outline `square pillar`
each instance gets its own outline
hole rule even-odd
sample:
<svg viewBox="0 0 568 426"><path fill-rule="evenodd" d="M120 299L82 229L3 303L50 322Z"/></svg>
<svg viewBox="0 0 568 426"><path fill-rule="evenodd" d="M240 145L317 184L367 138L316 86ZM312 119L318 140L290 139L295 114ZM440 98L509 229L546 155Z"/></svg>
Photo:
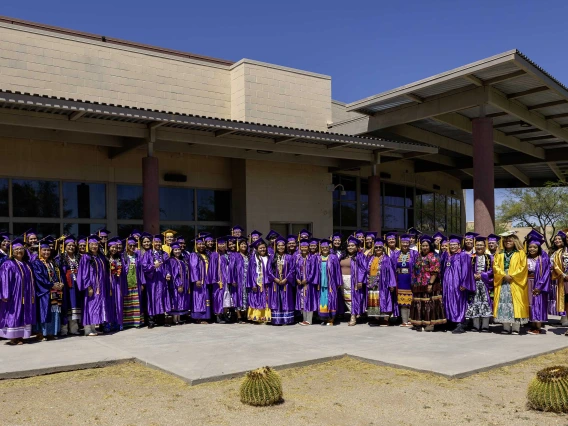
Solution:
<svg viewBox="0 0 568 426"><path fill-rule="evenodd" d="M152 156L147 156L142 159L143 201L143 226L145 231L154 234L159 234L159 227L160 214L159 207L159 163L157 158Z"/></svg>
<svg viewBox="0 0 568 426"><path fill-rule="evenodd" d="M369 230L378 232L379 235L381 235L382 223L381 213L380 190L380 177L375 175L368 177L368 203L369 225Z"/></svg>
<svg viewBox="0 0 568 426"><path fill-rule="evenodd" d="M473 164L474 168L473 175L474 201L474 226L475 232L485 236L494 232L495 222L494 179L494 153L493 124L491 118L483 117L472 119L473 153Z"/></svg>

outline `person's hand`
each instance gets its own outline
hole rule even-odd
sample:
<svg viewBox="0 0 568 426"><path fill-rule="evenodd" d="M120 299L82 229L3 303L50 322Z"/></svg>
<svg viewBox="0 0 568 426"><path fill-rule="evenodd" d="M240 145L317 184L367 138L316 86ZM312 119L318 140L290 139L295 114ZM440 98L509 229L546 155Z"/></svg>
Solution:
<svg viewBox="0 0 568 426"><path fill-rule="evenodd" d="M171 275L169 274L166 275L166 280L170 281L169 280L171 279Z"/></svg>
<svg viewBox="0 0 568 426"><path fill-rule="evenodd" d="M465 287L461 286L459 288L461 292L462 290L462 292L466 290Z"/></svg>
<svg viewBox="0 0 568 426"><path fill-rule="evenodd" d="M283 286L287 284L287 279L284 279L280 281L280 285L284 285Z"/></svg>
<svg viewBox="0 0 568 426"><path fill-rule="evenodd" d="M155 268L157 268L162 264L157 260L155 260L154 263Z"/></svg>
<svg viewBox="0 0 568 426"><path fill-rule="evenodd" d="M181 293L179 294L183 293L183 286L179 286L178 289L178 293Z"/></svg>
<svg viewBox="0 0 568 426"><path fill-rule="evenodd" d="M307 283L307 280L303 279L305 280L302 280L301 284L304 285L308 284Z"/></svg>
<svg viewBox="0 0 568 426"><path fill-rule="evenodd" d="M503 279L508 283L511 283L513 279L512 278L510 275L505 275Z"/></svg>
<svg viewBox="0 0 568 426"><path fill-rule="evenodd" d="M8 298L4 299L4 298L0 300L3 302L8 302Z"/></svg>
<svg viewBox="0 0 568 426"><path fill-rule="evenodd" d="M481 279L481 275L480 273L476 273L475 275L474 273L474 277L476 280L480 280Z"/></svg>
<svg viewBox="0 0 568 426"><path fill-rule="evenodd" d="M145 285L141 285L141 290L144 291L145 289Z"/></svg>
<svg viewBox="0 0 568 426"><path fill-rule="evenodd" d="M537 296L538 295L542 292L541 291L537 289L534 289L533 291L533 295Z"/></svg>
<svg viewBox="0 0 568 426"><path fill-rule="evenodd" d="M254 288L253 286L253 291L254 293L258 292L258 288L256 285Z"/></svg>
<svg viewBox="0 0 568 426"><path fill-rule="evenodd" d="M90 285L88 288L88 296L91 297L93 296L94 292L92 287Z"/></svg>
<svg viewBox="0 0 568 426"><path fill-rule="evenodd" d="M197 281L196 284L199 288L200 287L203 285L203 282L201 281Z"/></svg>
<svg viewBox="0 0 568 426"><path fill-rule="evenodd" d="M362 283L357 283L357 287L356 285L357 290L360 290L362 287Z"/></svg>
<svg viewBox="0 0 568 426"><path fill-rule="evenodd" d="M274 278L274 282L279 285L281 284L281 280L277 278Z"/></svg>
<svg viewBox="0 0 568 426"><path fill-rule="evenodd" d="M432 293L433 288L432 284L429 284L427 287L427 293Z"/></svg>

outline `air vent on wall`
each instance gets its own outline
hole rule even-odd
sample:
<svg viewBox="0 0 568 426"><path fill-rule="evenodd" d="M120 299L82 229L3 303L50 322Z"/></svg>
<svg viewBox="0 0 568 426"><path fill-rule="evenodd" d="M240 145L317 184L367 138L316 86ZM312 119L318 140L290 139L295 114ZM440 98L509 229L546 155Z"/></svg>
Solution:
<svg viewBox="0 0 568 426"><path fill-rule="evenodd" d="M380 178L383 179L391 179L391 174L389 173L384 172L380 172Z"/></svg>
<svg viewBox="0 0 568 426"><path fill-rule="evenodd" d="M439 190L442 188L438 185L434 184L433 187L434 190Z"/></svg>
<svg viewBox="0 0 568 426"><path fill-rule="evenodd" d="M167 172L164 176L164 181L173 182L187 182L187 176L182 174L168 173Z"/></svg>

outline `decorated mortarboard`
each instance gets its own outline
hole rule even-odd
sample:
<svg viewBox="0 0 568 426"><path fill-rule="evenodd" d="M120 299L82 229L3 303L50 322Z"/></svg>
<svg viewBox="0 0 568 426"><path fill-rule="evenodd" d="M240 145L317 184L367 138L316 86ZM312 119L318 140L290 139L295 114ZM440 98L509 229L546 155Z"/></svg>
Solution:
<svg viewBox="0 0 568 426"><path fill-rule="evenodd" d="M385 240L379 237L374 239L374 246L384 246L385 242Z"/></svg>
<svg viewBox="0 0 568 426"><path fill-rule="evenodd" d="M398 233L395 231L387 231L385 234L385 236L386 240L391 239L396 239L398 237Z"/></svg>
<svg viewBox="0 0 568 426"><path fill-rule="evenodd" d="M440 238L438 239L443 239L445 237L443 233L439 232L437 232L431 236L435 239Z"/></svg>
<svg viewBox="0 0 568 426"><path fill-rule="evenodd" d="M366 238L370 237L374 239L376 238L378 233L376 232L371 231L367 231L366 233L365 231L365 238Z"/></svg>
<svg viewBox="0 0 568 426"><path fill-rule="evenodd" d="M176 235L177 233L178 232L170 229L168 229L164 231L161 233L165 238L167 235L168 234L172 234L172 236Z"/></svg>
<svg viewBox="0 0 568 426"><path fill-rule="evenodd" d="M332 240L333 240L337 239L342 240L342 236L343 237L341 233L337 232L334 232L332 236Z"/></svg>
<svg viewBox="0 0 568 426"><path fill-rule="evenodd" d="M452 243L456 243L461 244L462 242L462 236L453 234L449 236L449 242Z"/></svg>
<svg viewBox="0 0 568 426"><path fill-rule="evenodd" d="M299 245L302 246L309 246L309 240L307 239L302 239L299 241Z"/></svg>
<svg viewBox="0 0 568 426"><path fill-rule="evenodd" d="M360 241L356 238L354 236L351 236L347 239L347 243L350 244L356 244L354 245L358 246L360 245Z"/></svg>
<svg viewBox="0 0 568 426"><path fill-rule="evenodd" d="M286 238L287 242L295 242L297 238L295 235L288 235Z"/></svg>
<svg viewBox="0 0 568 426"><path fill-rule="evenodd" d="M99 243L101 240L99 236L95 234L91 234L91 235L87 237L87 242L90 243Z"/></svg>
<svg viewBox="0 0 568 426"><path fill-rule="evenodd" d="M266 245L266 242L261 238L260 238L255 241L251 243L251 247L255 249L259 249L257 248L261 245Z"/></svg>
<svg viewBox="0 0 568 426"><path fill-rule="evenodd" d="M261 237L263 234L260 232L256 230L254 230L250 233L250 237L256 236Z"/></svg>
<svg viewBox="0 0 568 426"><path fill-rule="evenodd" d="M35 228L30 228L24 232L24 238L25 238L31 235L36 235L37 237L37 230L36 232Z"/></svg>
<svg viewBox="0 0 568 426"><path fill-rule="evenodd" d="M487 241L490 242L499 242L501 238L501 237L495 234L489 234L487 238Z"/></svg>
<svg viewBox="0 0 568 426"><path fill-rule="evenodd" d="M332 241L328 239L321 239L319 243L320 245L320 247L327 247L331 245L332 243Z"/></svg>
<svg viewBox="0 0 568 426"><path fill-rule="evenodd" d="M277 232L273 230L270 230L268 234L266 236L267 239L270 240L277 238L280 234Z"/></svg>
<svg viewBox="0 0 568 426"><path fill-rule="evenodd" d="M501 237L510 237L516 235L517 231L513 230L508 230L510 231L506 231L498 235Z"/></svg>
<svg viewBox="0 0 568 426"><path fill-rule="evenodd" d="M158 241L163 242L163 235L161 234L156 234L152 236L152 240L154 241Z"/></svg>
<svg viewBox="0 0 568 426"><path fill-rule="evenodd" d="M105 227L101 227L98 231L97 229L97 233L99 237L104 236L108 236L111 232L107 229Z"/></svg>
<svg viewBox="0 0 568 426"><path fill-rule="evenodd" d="M357 230L354 232L354 236L358 237L360 236L364 236L365 234L366 233L362 230Z"/></svg>
<svg viewBox="0 0 568 426"><path fill-rule="evenodd" d="M410 241L410 239L412 236L412 235L405 233L400 236L400 241ZM388 237L387 238L388 240Z"/></svg>
<svg viewBox="0 0 568 426"><path fill-rule="evenodd" d="M420 231L413 227L412 227L407 230L407 233L413 236L417 236L423 234Z"/></svg>
<svg viewBox="0 0 568 426"><path fill-rule="evenodd" d="M480 235L480 234L473 232L469 231L471 232L467 232L464 234L464 238L471 239L476 239L474 238Z"/></svg>
<svg viewBox="0 0 568 426"><path fill-rule="evenodd" d="M115 246L121 243L121 239L118 237L114 237L110 239L109 239L107 243L108 246Z"/></svg>
<svg viewBox="0 0 568 426"><path fill-rule="evenodd" d="M308 230L304 228L305 229L300 230L298 234L299 236L299 238L308 238L312 236L312 233Z"/></svg>

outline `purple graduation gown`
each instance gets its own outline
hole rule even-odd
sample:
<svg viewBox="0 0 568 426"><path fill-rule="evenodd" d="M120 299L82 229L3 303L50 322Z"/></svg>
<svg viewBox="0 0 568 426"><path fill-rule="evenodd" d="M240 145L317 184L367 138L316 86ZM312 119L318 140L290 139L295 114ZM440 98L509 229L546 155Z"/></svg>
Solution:
<svg viewBox="0 0 568 426"><path fill-rule="evenodd" d="M170 311L172 315L181 315L186 313L189 311L191 301L189 267L182 255L181 260L172 256L167 260L168 266L171 276L168 287L169 294L171 302ZM179 291L179 286L183 289L181 293Z"/></svg>
<svg viewBox="0 0 568 426"><path fill-rule="evenodd" d="M532 286L529 277L529 289L528 289L530 321L539 322L544 322L548 321L548 296L551 286L551 264L549 256L544 252L542 252L541 256L536 258L536 261ZM532 290L540 290L540 295L533 295Z"/></svg>
<svg viewBox="0 0 568 426"><path fill-rule="evenodd" d="M124 265L124 259L120 253L119 257L121 264L121 268L120 275L117 275L112 272L112 259L108 259L109 268L110 286L109 297L109 301L108 305L110 309L109 314L109 322L120 325L123 325L123 315L124 297L127 291L127 271Z"/></svg>
<svg viewBox="0 0 568 426"><path fill-rule="evenodd" d="M288 254L284 254L284 263L282 267L282 279L286 279L286 284L282 285L276 284L274 281L275 277L280 279L275 255L270 256L268 264L268 273L270 281L268 292L268 301L270 309L276 311L293 311L295 305L294 288L296 283L295 280L295 266L293 256Z"/></svg>
<svg viewBox="0 0 568 426"><path fill-rule="evenodd" d="M250 257L249 262L249 269L247 277L247 284L249 300L249 306L252 308L261 310L266 308L267 303L266 292L271 283L271 280L267 268L268 270L269 262L265 267L263 262L259 255L255 252L253 252ZM258 282L258 276L257 267L262 268L263 278L261 283ZM255 293L253 290L255 287L259 289ZM267 256L268 261L270 260Z"/></svg>
<svg viewBox="0 0 568 426"><path fill-rule="evenodd" d="M229 282L230 278L229 268L230 264L230 255L227 251L226 253L213 252L210 257L211 279L213 294L213 310L214 314L218 315L223 313L223 301L225 289L228 287L231 294L236 293L236 287L231 286Z"/></svg>
<svg viewBox="0 0 568 426"><path fill-rule="evenodd" d="M317 311L319 306L318 291L317 270L318 255L308 254L305 258L300 255L296 258L295 263L296 294L295 310L309 311ZM307 284L303 285L298 284L298 281L302 281L307 280Z"/></svg>
<svg viewBox="0 0 568 426"><path fill-rule="evenodd" d="M56 275L50 279L47 268L39 258L31 263L31 268L33 272L36 292L37 324L50 323L52 320L51 303L50 296L51 290L55 283L59 281L59 271L55 262L51 260Z"/></svg>
<svg viewBox="0 0 568 426"><path fill-rule="evenodd" d="M337 314L338 306L338 294L340 293L342 284L342 277L339 257L337 255L330 253L327 259L326 266L328 290L328 305L329 317L332 318ZM319 256L317 256L315 268L316 272L315 280L318 284L318 311L319 309L319 303L321 291L322 258L320 254Z"/></svg>
<svg viewBox="0 0 568 426"><path fill-rule="evenodd" d="M243 294L247 285L245 278L245 269L244 271L245 260L242 255L243 254L236 252L238 253L231 253L230 257L229 272L229 280L231 284L236 284L236 290L231 293L233 300L234 306L238 309L243 309ZM247 271L248 274L248 268Z"/></svg>
<svg viewBox="0 0 568 426"><path fill-rule="evenodd" d="M147 311L149 316L153 316L166 313L170 310L170 300L168 292L168 283L166 279L169 270L167 261L169 257L167 253L163 251L157 251L152 249L145 252L141 260L142 269L144 273L144 279L146 287L146 291ZM159 260L160 264L157 268L154 264L155 260Z"/></svg>
<svg viewBox="0 0 568 426"><path fill-rule="evenodd" d="M358 252L355 256L351 258L350 270L351 282L351 302L352 304L351 315L360 315L366 312L367 308L367 290L366 286L367 282L367 260L362 252ZM361 289L357 289L358 282L362 284Z"/></svg>
<svg viewBox="0 0 568 426"><path fill-rule="evenodd" d="M102 254L94 256L90 254L85 254L81 256L79 264L77 282L79 290L83 292L83 325L95 325L104 323L109 321L108 306L108 294L110 286L108 271L108 264ZM88 288L91 286L93 290L93 295L89 297Z"/></svg>
<svg viewBox="0 0 568 426"><path fill-rule="evenodd" d="M211 315L210 298L211 276L211 261L209 256L210 268L206 268L205 262L200 254L195 252L190 254L190 274L192 301L191 310L191 318L205 320L210 319ZM203 284L200 286L196 285L199 280Z"/></svg>
<svg viewBox="0 0 568 426"><path fill-rule="evenodd" d="M464 321L468 305L468 292L475 292L476 288L472 270L470 254L462 251L452 255L448 252L444 252L441 258L441 277L443 300L446 315L448 320L456 323L460 323ZM461 291L459 286L463 286L465 290Z"/></svg>
<svg viewBox="0 0 568 426"><path fill-rule="evenodd" d="M32 326L36 324L36 302L33 272L28 262L9 259L4 261L0 267L0 299L7 299L6 302L0 300L0 336L7 339L22 338L28 338L31 336Z"/></svg>
<svg viewBox="0 0 568 426"><path fill-rule="evenodd" d="M388 255L384 254L380 267L379 282L374 285L378 285L380 309L381 313L393 313L398 314L398 305L395 291L391 291L392 288L396 289L396 281L395 270L392 263L392 259ZM375 257L374 255L367 258L367 274L369 274L369 270ZM367 286L370 280L367 277Z"/></svg>

